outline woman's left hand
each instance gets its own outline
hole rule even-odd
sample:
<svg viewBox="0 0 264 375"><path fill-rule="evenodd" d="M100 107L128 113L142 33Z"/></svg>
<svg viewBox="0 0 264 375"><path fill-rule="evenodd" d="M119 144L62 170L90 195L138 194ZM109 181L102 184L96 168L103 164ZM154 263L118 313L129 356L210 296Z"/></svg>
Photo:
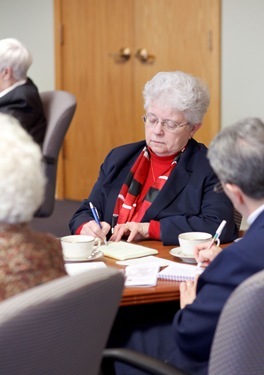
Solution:
<svg viewBox="0 0 264 375"><path fill-rule="evenodd" d="M199 275L197 275L194 281L190 281L182 282L180 284L180 307L183 308L188 304L191 304L194 300L196 297L196 291L197 283Z"/></svg>
<svg viewBox="0 0 264 375"><path fill-rule="evenodd" d="M123 236L127 236L127 242L136 241L144 239L149 238L149 223L128 222L124 224L117 224L114 229L114 232L111 237L110 240L116 242L121 240Z"/></svg>

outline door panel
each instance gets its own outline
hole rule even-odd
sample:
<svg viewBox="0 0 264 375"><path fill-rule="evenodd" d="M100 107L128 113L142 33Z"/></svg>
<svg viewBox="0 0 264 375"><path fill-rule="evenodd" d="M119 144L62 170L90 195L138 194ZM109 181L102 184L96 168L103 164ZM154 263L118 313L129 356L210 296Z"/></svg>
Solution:
<svg viewBox="0 0 264 375"><path fill-rule="evenodd" d="M210 89L211 95L211 102L215 104L210 106L203 125L196 135L196 139L203 142L208 145L212 138L219 129L219 43L218 39L219 35L219 2L210 0L154 0L137 0L135 12L135 38L137 46L136 48L144 46L148 51L156 57L155 62L144 66L139 61L135 61L135 75L137 84L136 92L140 94L144 83L159 71L170 71L181 70L200 77L206 81ZM142 112L142 99L140 95L136 95L136 108Z"/></svg>
<svg viewBox="0 0 264 375"><path fill-rule="evenodd" d="M55 0L55 11L57 88L70 91L77 96L77 111L64 143L63 154L60 165L59 191L62 197L70 199L82 199L87 196L97 177L100 165L107 153L113 147L144 138L144 127L140 118L144 111L143 107L142 90L146 81L159 71L182 70L204 78L208 83L212 97L210 109L203 126L196 137L207 145L219 128L219 34L220 0L66 0ZM146 48L149 54L155 56L154 61L142 62L135 55L139 48ZM131 57L127 60L118 57L120 49L126 47L131 50Z"/></svg>

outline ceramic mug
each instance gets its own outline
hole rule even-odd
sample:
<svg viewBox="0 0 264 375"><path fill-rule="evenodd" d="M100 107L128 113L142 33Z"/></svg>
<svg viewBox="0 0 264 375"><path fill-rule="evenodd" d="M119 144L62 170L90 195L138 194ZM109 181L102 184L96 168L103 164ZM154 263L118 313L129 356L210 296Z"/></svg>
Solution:
<svg viewBox="0 0 264 375"><path fill-rule="evenodd" d="M65 260L83 260L87 259L93 255L93 254L98 248L101 244L101 240L92 236L86 235L69 235L67 236L61 237L61 242L62 246L63 256Z"/></svg>
<svg viewBox="0 0 264 375"><path fill-rule="evenodd" d="M179 234L178 238L181 251L184 255L190 256L194 256L194 249L196 245L203 243L208 243L208 247L212 240L212 236L210 233L202 232L187 232ZM218 238L216 241L216 245L218 246L220 245L220 241Z"/></svg>

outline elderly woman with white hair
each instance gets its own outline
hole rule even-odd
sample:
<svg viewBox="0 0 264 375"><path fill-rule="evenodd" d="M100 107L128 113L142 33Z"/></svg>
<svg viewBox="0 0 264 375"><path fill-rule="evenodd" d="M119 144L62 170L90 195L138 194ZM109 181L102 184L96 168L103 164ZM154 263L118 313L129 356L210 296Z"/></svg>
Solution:
<svg viewBox="0 0 264 375"><path fill-rule="evenodd" d="M198 231L208 232L214 234L222 220L226 220L228 224L222 233L221 240L227 242L234 240L237 235L237 229L234 222L233 207L231 202L225 194L217 195L214 191L214 187L218 180L207 159L207 148L193 139L194 135L200 128L209 104L209 92L207 86L198 78L180 71L174 72L160 72L147 82L143 91L145 113L142 117L145 129L145 140L117 147L110 152L101 167L99 176L88 198L84 200L70 222L71 233L92 235L104 238L112 233L111 240L117 241L125 237L128 241L146 239L160 240L166 245L178 245L178 235L183 232ZM88 202L96 206L101 222L101 228L94 219Z"/></svg>
<svg viewBox="0 0 264 375"><path fill-rule="evenodd" d="M42 145L45 133L46 125L46 121L41 100L38 89L31 79L27 77L27 73L33 61L32 57L28 49L19 41L13 38L8 38L0 40L0 112L9 114L18 119L21 124L26 130L40 146Z"/></svg>
<svg viewBox="0 0 264 375"><path fill-rule="evenodd" d="M31 230L30 223L34 214L43 200L45 187L45 178L42 166L42 155L39 147L22 127L16 119L9 115L0 114L0 301L5 299L24 290L62 276L66 275L60 241L48 233L39 233Z"/></svg>

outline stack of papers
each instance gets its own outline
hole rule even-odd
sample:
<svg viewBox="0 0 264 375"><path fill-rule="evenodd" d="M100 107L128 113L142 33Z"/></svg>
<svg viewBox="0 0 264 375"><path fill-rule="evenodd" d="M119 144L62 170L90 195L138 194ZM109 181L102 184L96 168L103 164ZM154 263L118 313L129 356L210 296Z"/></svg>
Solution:
<svg viewBox="0 0 264 375"><path fill-rule="evenodd" d="M156 286L157 284L157 277L160 267L157 265L149 265L145 264L143 265L131 265L126 267L125 274L125 285L126 287L137 286L147 287L148 286Z"/></svg>

